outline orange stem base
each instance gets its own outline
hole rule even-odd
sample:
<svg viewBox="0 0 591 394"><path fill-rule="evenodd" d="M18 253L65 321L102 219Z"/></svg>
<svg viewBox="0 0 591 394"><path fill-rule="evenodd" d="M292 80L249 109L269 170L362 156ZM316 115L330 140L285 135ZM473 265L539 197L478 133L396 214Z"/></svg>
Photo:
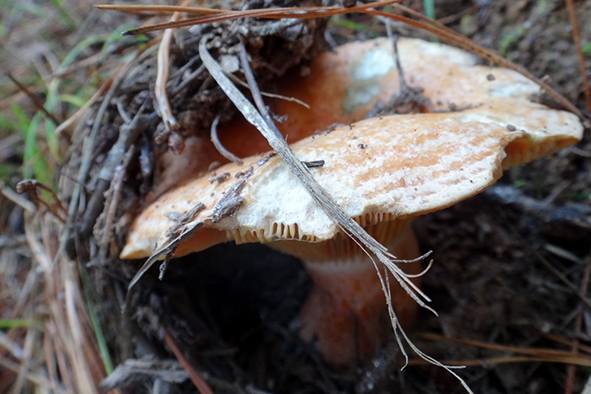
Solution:
<svg viewBox="0 0 591 394"><path fill-rule="evenodd" d="M380 282L374 266L367 256L360 254L344 262L325 262L321 263L306 261L304 263L314 282L314 287L300 314L300 319L302 326L300 334L305 341L315 343L318 351L325 361L338 368L346 368L352 366L357 361L365 360L373 356L386 340L388 327L387 306ZM417 305L394 280L390 278L393 306L402 325L407 326L413 321ZM403 235L404 239L398 239L397 246L391 248L391 252L400 259L412 259L420 255L414 235L410 229ZM420 262L400 265L408 273L418 273L421 269Z"/></svg>

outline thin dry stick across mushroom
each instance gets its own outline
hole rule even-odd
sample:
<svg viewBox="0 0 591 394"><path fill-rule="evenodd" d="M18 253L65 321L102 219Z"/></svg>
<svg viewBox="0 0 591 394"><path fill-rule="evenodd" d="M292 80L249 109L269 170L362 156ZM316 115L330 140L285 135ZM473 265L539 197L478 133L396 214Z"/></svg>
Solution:
<svg viewBox="0 0 591 394"><path fill-rule="evenodd" d="M471 106L463 111L429 114L401 115L373 118L303 139L291 146L299 162L324 161L324 166L310 170L320 186L327 190L348 218L366 228L366 234L395 249L391 256L401 252L418 257L408 225L416 216L446 207L480 192L497 180L505 169L554 152L581 139L582 127L576 116L530 102L527 97L540 91L536 85L512 71L475 66L473 58L456 49L417 40L400 40L401 61L410 83L424 88L424 94L437 110ZM245 158L243 166L228 163L217 171L234 176L228 181L212 183L206 178L193 179L162 197L144 211L135 222L122 255L125 259L145 257L157 251L154 257L162 257L172 251L179 256L223 242L270 242L277 248L290 251L303 259L317 286L302 313L302 336L307 339L317 338L319 349L325 358L337 365L349 364L357 349L367 356L381 343L378 313L384 308L378 288L393 297L386 276L376 277L371 258L366 258L348 234L318 205L281 159L264 155ZM388 87L398 85L391 48L386 41L376 41L363 44L350 44L339 49L335 55L347 60L355 45L364 65L346 60L331 73L345 83L333 106L346 115L353 112L347 103L356 102L353 110L366 106L368 111ZM179 223L169 218L171 212L188 212L197 205L202 209ZM387 259L390 272L404 278L407 289L419 290L410 281L412 276L395 269ZM302 115L302 127L313 133L314 117ZM327 85L309 89L327 93L332 87L327 67ZM356 321L361 323L357 346L351 328ZM416 349L400 329L406 341L422 357L441 365ZM395 329L401 328L390 304L389 309ZM303 95L297 96L315 107L316 103ZM202 58L207 62L208 56L202 44ZM357 77L370 70L369 78ZM439 64L435 71L425 65ZM450 77L446 83L437 73ZM384 58L392 66L384 69ZM323 107L321 115L330 113Z"/></svg>

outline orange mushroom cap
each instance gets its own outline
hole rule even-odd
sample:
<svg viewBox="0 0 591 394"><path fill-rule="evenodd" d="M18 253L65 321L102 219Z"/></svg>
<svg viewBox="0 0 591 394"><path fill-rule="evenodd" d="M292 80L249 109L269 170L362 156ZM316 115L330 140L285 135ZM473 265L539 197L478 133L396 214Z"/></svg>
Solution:
<svg viewBox="0 0 591 394"><path fill-rule="evenodd" d="M325 165L311 170L319 184L326 189L345 212L363 225L418 215L445 208L484 190L500 178L503 168L524 163L578 141L582 133L582 126L574 115L522 100L505 99L491 101L476 108L453 113L397 115L369 119L294 143L291 147L300 160L309 162L323 160ZM243 166L230 163L218 168L218 173L229 173L232 177L224 182L210 182L207 176L195 179L164 195L151 205L135 220L121 258L136 258L147 257L168 241L167 230L176 224L170 213L184 213L199 203L206 207L185 225L203 220L202 230L180 245L176 252L180 255L202 250L217 243L234 240L238 243L295 240L317 242L333 238L339 231L337 226L316 203L279 157L271 157L263 165L257 164L264 156L247 157ZM246 179L241 194L245 201L233 215L214 222L213 215L218 202L235 183L235 175L245 171L253 166L253 174Z"/></svg>
<svg viewBox="0 0 591 394"><path fill-rule="evenodd" d="M284 82L281 93L301 99L311 105L311 111L291 102L277 101L271 104L277 114L288 114L288 119L278 127L292 141L291 148L300 161L323 163L319 167L309 169L319 184L327 190L342 210L400 258L417 258L418 248L409 227L414 217L448 207L484 190L501 177L503 170L555 152L581 139L583 127L575 115L531 102L529 96L540 93L538 86L511 70L477 66L474 56L443 45L408 39L399 39L398 50L407 85L423 87L423 96L431 102L428 109L448 112L382 116L358 121L369 113L378 101L386 101L399 91L400 81L389 40L379 39L370 42L348 44L315 60L305 82ZM217 169L217 173L228 175L218 179L195 175L186 179L183 184L158 198L137 217L130 230L121 258L143 258L162 248L184 230L192 230L174 249L176 257L199 251L222 242L262 242L302 258L317 285L302 312L302 338L309 340L318 335L320 353L335 365L347 365L355 351L345 327L351 327L351 315L368 318L360 323L359 351L367 356L380 342L378 322L384 303L379 297L380 285L371 265L328 216L280 158L270 153L255 155L267 144L259 137L253 137L244 121L239 120L226 128L220 136L223 143L230 151L246 157L242 166L230 163ZM354 123L312 135L333 123ZM397 313L412 316L414 304L406 308L404 303ZM301 248L302 241L310 243L311 247ZM342 260L343 249L349 257ZM402 293L396 286L392 291Z"/></svg>

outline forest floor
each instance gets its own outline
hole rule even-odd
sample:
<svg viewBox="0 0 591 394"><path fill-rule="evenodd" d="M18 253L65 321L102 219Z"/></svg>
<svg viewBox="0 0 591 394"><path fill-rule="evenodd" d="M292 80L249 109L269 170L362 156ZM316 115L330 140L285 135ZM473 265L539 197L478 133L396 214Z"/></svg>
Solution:
<svg viewBox="0 0 591 394"><path fill-rule="evenodd" d="M310 281L299 261L259 245L221 245L171 263L162 282L148 274L122 315L127 284L142 262L124 263L117 258L122 234L116 233L111 242L101 243L102 232L92 231L98 212L85 235L62 243L62 228L38 210L62 215L60 203L46 191L39 193L45 204L37 205L13 191L22 178L33 178L52 186L63 203L70 201L77 184L75 168L83 166L84 139L68 138L76 133L71 131L56 135L56 127L71 116L130 58L136 46L148 44L151 35L123 40L119 33L142 22L138 16L92 9L92 1L61 1L38 4L32 0L13 4L0 1L0 69L22 83L41 101L54 120L44 113L6 76L0 76L0 297L0 392L78 392L86 381L88 392L101 392L95 386L118 365L127 365L110 384L122 392L196 392L172 347L175 342L216 393L463 393L459 382L443 369L414 360L401 372L402 358L393 337L374 359L346 371L333 371L299 338L294 322L310 288ZM416 346L439 361L469 366L457 372L476 393L590 393L591 339L591 305L587 288L591 267L591 135L587 132L581 142L551 157L507 172L500 182L486 192L452 207L416 220L414 227L422 251L433 250L434 266L422 279L422 290L432 298L439 317L422 310L410 332ZM587 113L580 70L565 2L557 0L492 1L436 0L435 17L441 22L544 79L582 111ZM291 45L268 69L277 70L277 64L305 63L320 48L328 47L321 37L337 43L385 35L384 24L365 15L334 16L325 26L320 23L306 25L314 44ZM124 96L115 95L105 117L105 126L94 150L101 152L114 143ZM588 77L591 77L591 22L591 1L575 1ZM130 89L136 89L138 97L153 86L154 70L148 67L136 73ZM91 207L92 191L98 189L99 165L91 165L81 201ZM176 70L196 51L196 47L177 47ZM133 210L136 195L124 192L119 211ZM424 33L396 25L403 36L428 37ZM93 121L87 117L72 129L92 129ZM423 13L423 1L408 1L407 5ZM206 108L212 115L225 109L224 103ZM196 121L207 125L213 118L199 114ZM100 101L88 112L97 113ZM141 104L131 100L129 110ZM156 55L146 50L153 64ZM120 224L126 215L117 213Z"/></svg>

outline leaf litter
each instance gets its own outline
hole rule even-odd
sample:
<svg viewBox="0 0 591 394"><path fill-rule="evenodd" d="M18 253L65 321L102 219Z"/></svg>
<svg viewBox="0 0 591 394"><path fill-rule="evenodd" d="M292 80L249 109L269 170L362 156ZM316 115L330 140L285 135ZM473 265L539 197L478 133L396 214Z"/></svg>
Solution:
<svg viewBox="0 0 591 394"><path fill-rule="evenodd" d="M113 228L114 234L115 235L114 240L119 239L122 235L124 233L123 228L126 218L129 220L127 212L130 206L129 203L126 207L125 204L118 208L119 213L115 216L119 219L118 221L119 223L114 227L119 227L119 229ZM109 118L106 122L98 122L101 126L100 134L108 137L109 133L113 134L113 130L109 130L109 127L104 127L105 123L107 125L114 123L115 124L119 121L116 115L108 114ZM116 268L111 264L108 269L109 269L109 275L119 276L125 278L130 278L131 271L126 268ZM131 102L132 105L128 108L129 113L133 114L137 112L138 105L136 105L134 109L133 103L133 99L130 101L130 97L126 97L126 101ZM139 181L145 190L149 190L147 185L151 182L150 181L146 181L147 177ZM100 155L95 155L92 160L102 160ZM139 141L137 145L150 145L143 141ZM116 255L116 247L111 253L112 257ZM136 315L139 316L142 314L142 310L138 310ZM201 120L206 124L212 121L208 120ZM113 286L109 285L107 288L111 287L116 290L117 286ZM132 169L127 170L128 174L135 169L131 168ZM147 282L146 287L150 284L151 280ZM388 285L386 282L385 287L387 291ZM123 192L125 193L129 193L129 189ZM222 107L227 108L227 104ZM92 185L92 181L87 184ZM156 122L152 121L153 126ZM221 94L216 97L220 98ZM137 68L141 70L141 66ZM137 85L141 88L141 84ZM80 255L84 255L83 251ZM147 69L149 74L151 72ZM149 175L153 177L153 174ZM106 229L109 231L112 229ZM87 182L82 182L85 184ZM145 293L145 289L143 292Z"/></svg>

